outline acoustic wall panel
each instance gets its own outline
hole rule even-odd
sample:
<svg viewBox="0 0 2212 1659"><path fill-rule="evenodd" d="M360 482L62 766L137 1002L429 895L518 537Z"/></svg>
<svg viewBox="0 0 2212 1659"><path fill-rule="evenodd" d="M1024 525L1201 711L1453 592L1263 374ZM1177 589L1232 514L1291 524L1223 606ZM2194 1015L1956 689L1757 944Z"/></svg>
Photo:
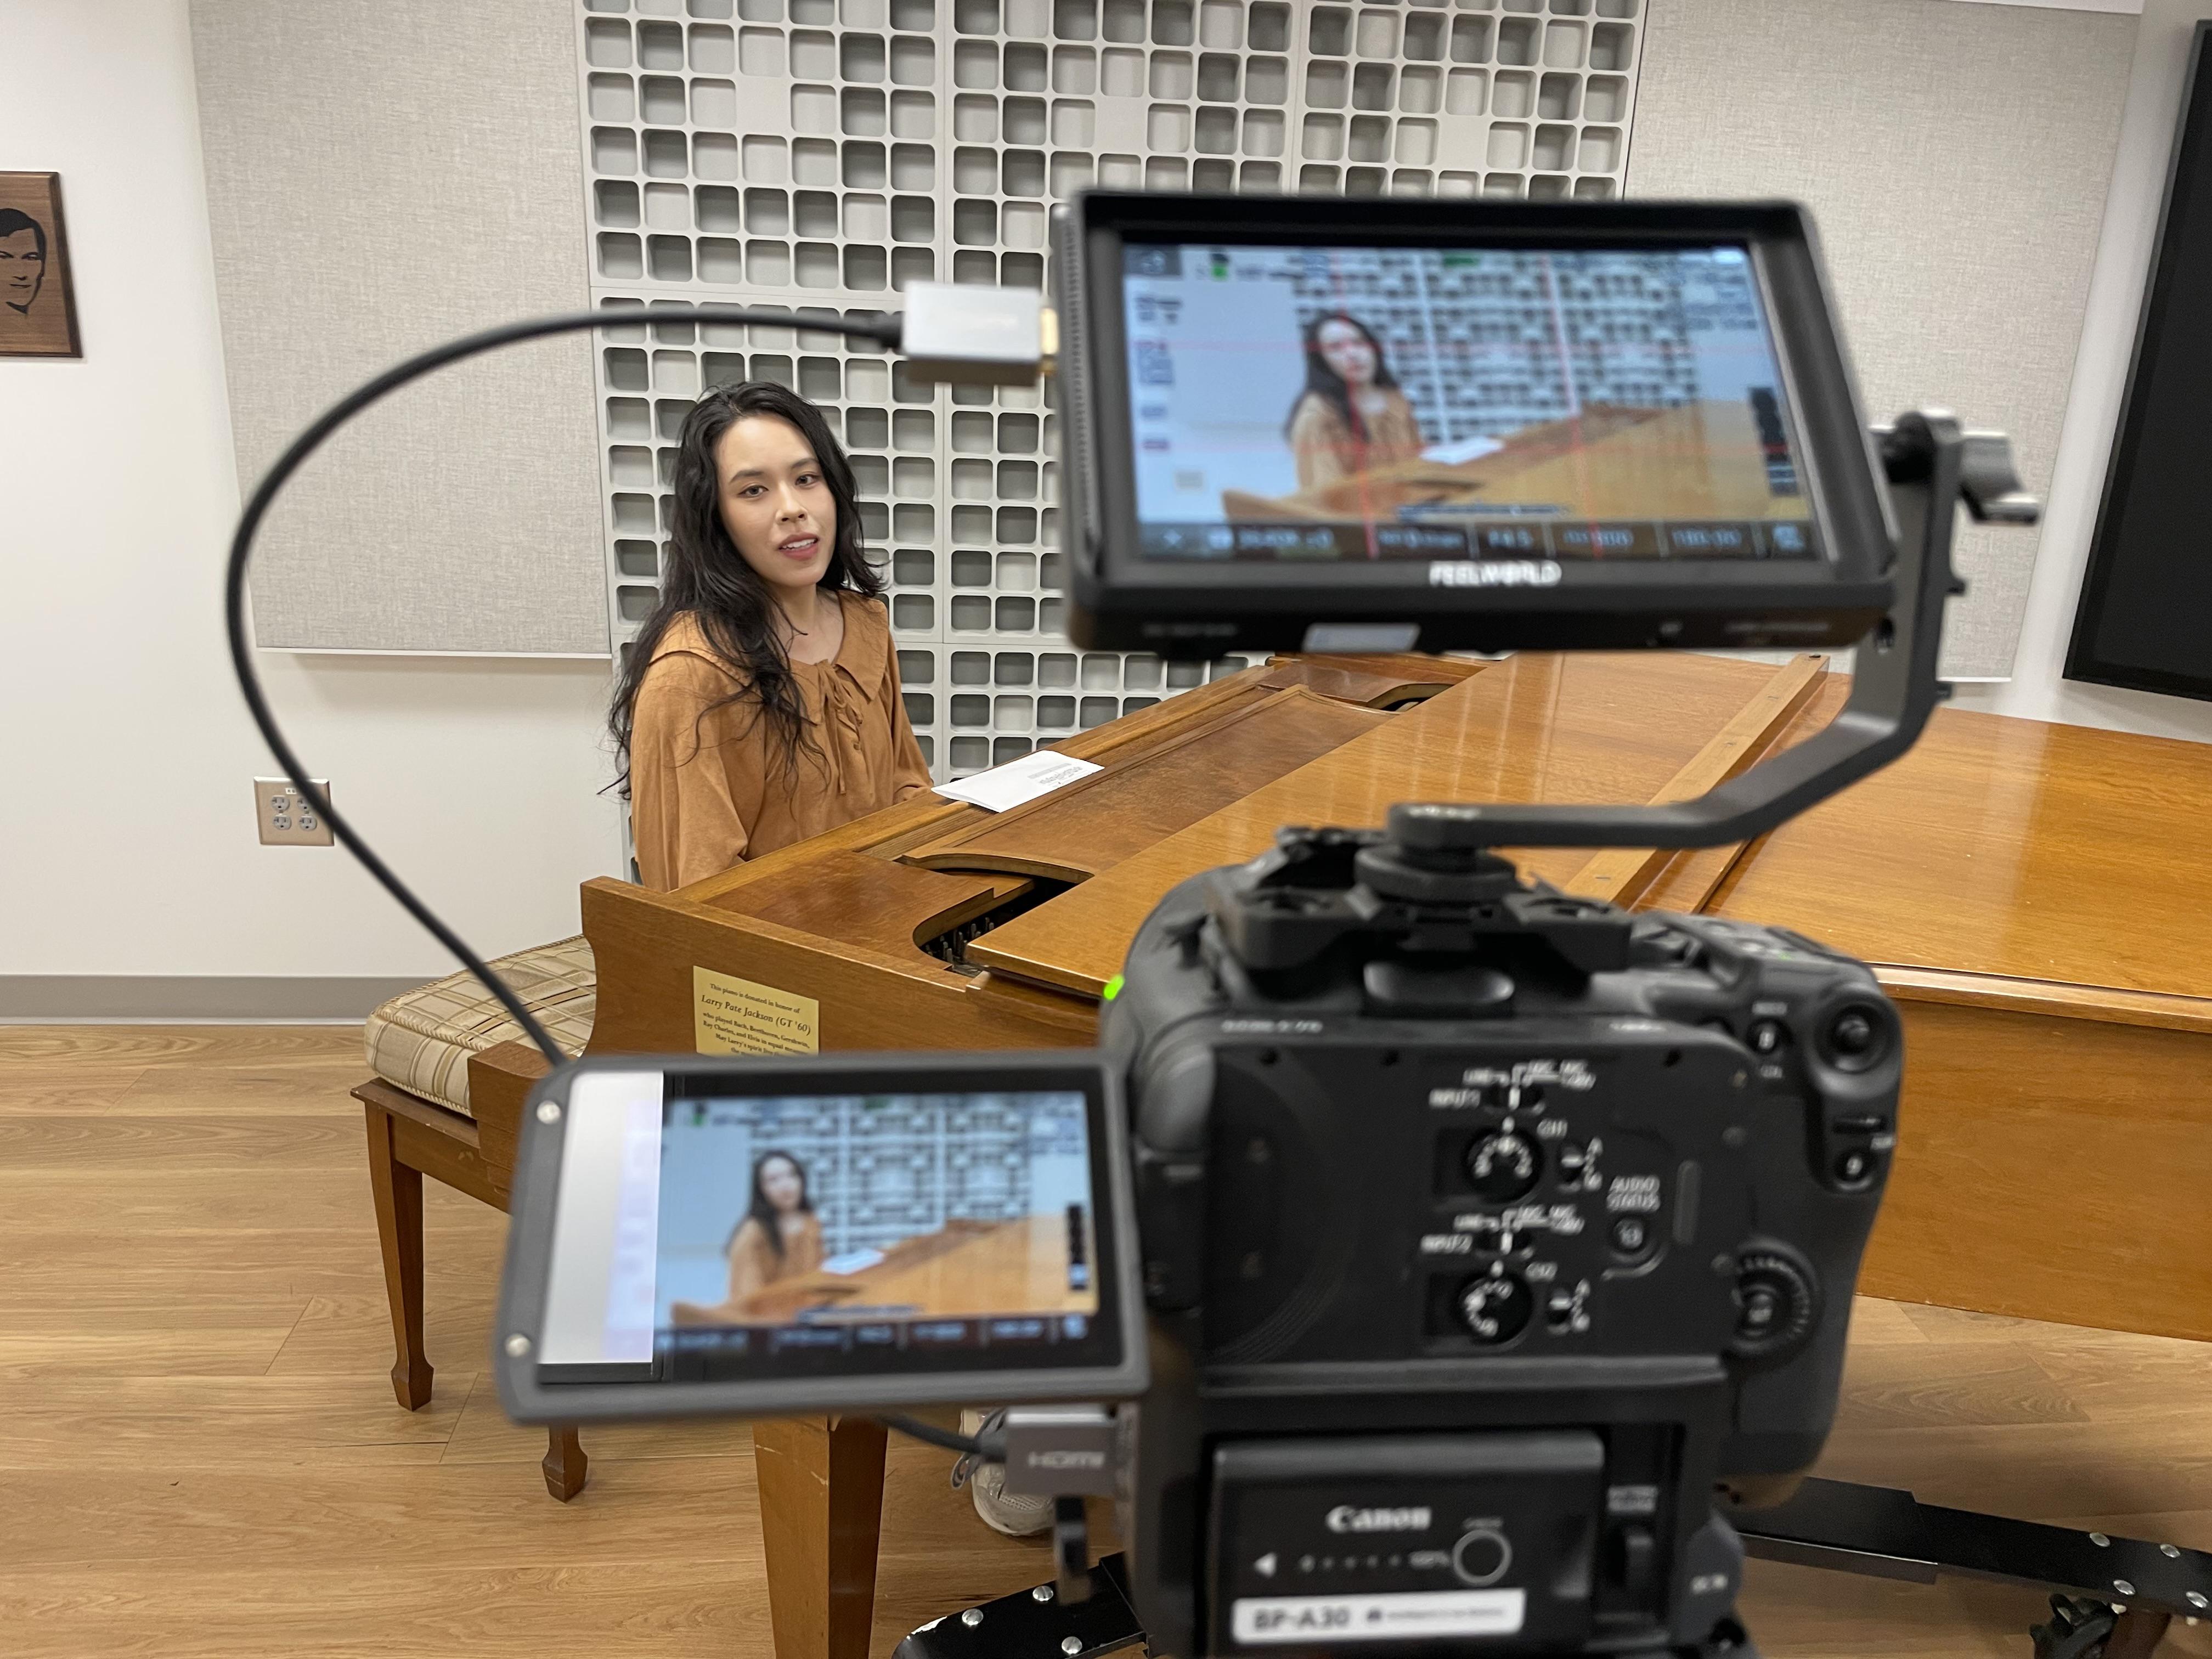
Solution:
<svg viewBox="0 0 2212 1659"><path fill-rule="evenodd" d="M790 329L648 324L602 341L599 367L611 630L624 641L653 605L672 441L684 410L705 386L747 376L780 380L824 404L855 461L872 553L884 562L910 712L940 777L969 774L1237 668L1074 652L1066 642L1054 389L917 386L893 360L803 327L806 311L891 311L915 280L1042 286L1049 206L1082 185L1427 195L1607 198L1625 170L1642 30L1640 0L580 0L576 15L592 283L601 303L635 306L673 299L787 307Z"/></svg>
<svg viewBox="0 0 2212 1659"><path fill-rule="evenodd" d="M574 0L389 0L374 7L302 5L283 0L192 0L193 52L234 438L241 487L251 490L294 434L340 397L403 357L480 327L589 304L580 167L574 144ZM319 651L604 656L609 649L598 434L582 397L591 347L579 336L509 349L419 381L356 421L295 477L264 528L252 578L254 635L260 646Z"/></svg>

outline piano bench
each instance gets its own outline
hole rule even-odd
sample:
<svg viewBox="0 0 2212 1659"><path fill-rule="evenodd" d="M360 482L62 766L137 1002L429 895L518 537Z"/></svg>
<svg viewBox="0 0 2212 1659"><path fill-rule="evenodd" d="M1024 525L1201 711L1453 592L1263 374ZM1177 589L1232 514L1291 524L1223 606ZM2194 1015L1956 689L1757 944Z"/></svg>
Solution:
<svg viewBox="0 0 2212 1659"><path fill-rule="evenodd" d="M364 1024L364 1040L369 1067L379 1078L408 1092L471 1119L470 1057L523 1036L519 1025L471 973L463 970L396 998L374 1011ZM597 1006L597 975L591 946L581 936L496 959L489 964L571 1055L581 1054L592 1034Z"/></svg>
<svg viewBox="0 0 2212 1659"><path fill-rule="evenodd" d="M364 1024L364 1042L374 1077L352 1091L365 1108L372 1187L397 1352L392 1378L400 1406L416 1411L430 1399L433 1371L423 1350L422 1176L428 1175L505 1212L507 1206L519 1127L519 1102L485 1102L483 1117L471 1107L469 1075L471 1058L520 1036L515 1023L472 975L464 971L395 999L376 1010ZM580 937L499 959L490 963L566 1049L580 1053L590 1036L596 1007L596 983L590 947ZM549 1492L565 1503L584 1487L589 1464L574 1428L554 1428L542 1467Z"/></svg>

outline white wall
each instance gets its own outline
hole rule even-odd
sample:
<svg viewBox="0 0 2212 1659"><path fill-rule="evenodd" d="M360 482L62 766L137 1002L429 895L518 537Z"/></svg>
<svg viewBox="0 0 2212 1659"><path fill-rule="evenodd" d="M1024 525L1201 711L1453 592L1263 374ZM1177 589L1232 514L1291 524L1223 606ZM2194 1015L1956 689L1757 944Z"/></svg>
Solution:
<svg viewBox="0 0 2212 1659"><path fill-rule="evenodd" d="M0 62L8 65L11 167L61 173L85 356L82 361L0 360L0 708L5 708L5 787L0 787L0 975L436 976L451 964L340 849L261 848L254 838L249 780L274 769L230 683L220 623L222 559L237 508L185 0L9 0L0 9ZM263 658L270 692L301 750L386 857L487 954L574 932L577 884L618 860L617 810L594 795L608 774L598 733L608 678L605 663Z"/></svg>
<svg viewBox="0 0 2212 1659"><path fill-rule="evenodd" d="M2212 742L2212 702L2065 682L2063 665L2129 368L2172 148L2191 36L2197 19L2212 16L2212 0L2148 0L2143 9L2112 181L2065 418L2052 474L2040 552L2033 574L2010 683L1960 687L1957 707Z"/></svg>
<svg viewBox="0 0 2212 1659"><path fill-rule="evenodd" d="M1814 211L1866 413L1879 420L1931 401L2010 432L2030 489L2047 488L2091 280L2136 31L2132 18L2039 7L1956 4L1946 0L1650 0L1627 185L1634 196L1790 197ZM2036 532L1966 528L1956 552L1972 588L1950 611L1942 661L1953 678L2001 678L2008 672L2039 549Z"/></svg>

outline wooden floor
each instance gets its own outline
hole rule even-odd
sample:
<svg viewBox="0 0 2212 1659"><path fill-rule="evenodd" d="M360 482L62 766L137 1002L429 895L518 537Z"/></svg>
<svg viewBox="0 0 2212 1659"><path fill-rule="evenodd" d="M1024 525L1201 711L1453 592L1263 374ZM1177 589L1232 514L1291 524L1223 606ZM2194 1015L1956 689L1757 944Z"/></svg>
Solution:
<svg viewBox="0 0 2212 1659"><path fill-rule="evenodd" d="M325 1029L0 1028L0 1653L32 1656L769 1656L749 1438L731 1426L611 1430L587 1436L592 1484L568 1507L547 1497L537 1470L543 1439L505 1423L482 1370L504 1218L432 1183L428 1197L432 1404L411 1416L395 1406L386 1376L392 1358L366 1180L362 1114L345 1091L363 1073L356 1032ZM1871 1302L1860 1304L1843 1410L1822 1472L1913 1488L1923 1498L2212 1547L2212 1347ZM1768 1655L2025 1656L2033 1593L1965 1583L1911 1587L1754 1563L1744 1613ZM894 1440L880 1579L877 1652L927 1617L1044 1577L1044 1549L990 1534L945 1483L946 1455ZM2052 1175L2052 1225L2069 1225L2061 1176Z"/></svg>

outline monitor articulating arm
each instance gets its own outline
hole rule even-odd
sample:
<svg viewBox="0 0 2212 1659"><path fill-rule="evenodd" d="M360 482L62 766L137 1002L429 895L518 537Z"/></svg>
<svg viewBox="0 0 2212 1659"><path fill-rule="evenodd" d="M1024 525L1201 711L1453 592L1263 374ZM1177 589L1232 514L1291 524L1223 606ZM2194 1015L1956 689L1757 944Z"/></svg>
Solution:
<svg viewBox="0 0 2212 1659"><path fill-rule="evenodd" d="M1688 848L1731 844L1765 834L1903 755L1949 690L1937 677L1942 617L1946 599L1965 590L1951 567L1956 510L1962 503L1978 522L2026 526L2037 522L2039 504L2021 489L2007 438L1997 432L1966 432L1949 411L1926 409L1874 431L1901 527L1893 567L1897 594L1890 611L1857 646L1851 694L1834 720L1814 736L1694 799L1652 805L1407 803L1391 808L1389 838L1411 862L1432 854L1447 859L1502 846Z"/></svg>

